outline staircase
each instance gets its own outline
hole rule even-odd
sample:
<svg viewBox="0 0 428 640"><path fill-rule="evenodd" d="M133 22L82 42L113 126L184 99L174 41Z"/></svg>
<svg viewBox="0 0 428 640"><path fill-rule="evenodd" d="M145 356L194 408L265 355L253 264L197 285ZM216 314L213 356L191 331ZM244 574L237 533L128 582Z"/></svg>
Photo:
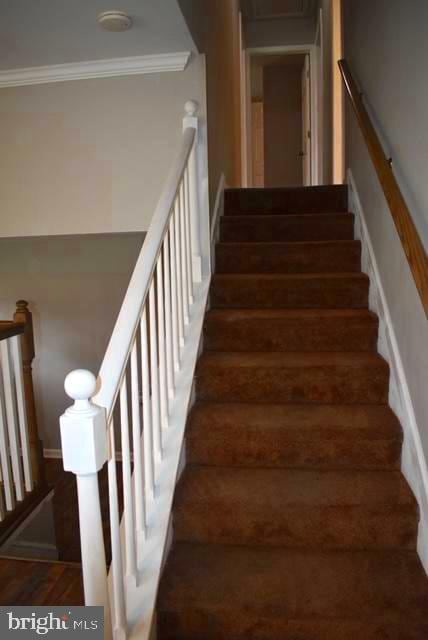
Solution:
<svg viewBox="0 0 428 640"><path fill-rule="evenodd" d="M347 188L341 186L297 189L227 190L211 291L211 310L206 314L204 352L197 363L196 400L187 425L187 466L176 491L174 510L174 542L161 583L158 601L158 637L162 640L346 640L420 640L428 638L428 582L416 552L418 513L416 502L400 471L401 427L388 405L389 365L376 353L377 319L368 309L369 280L360 270L360 244L353 239L353 215L347 211Z"/></svg>

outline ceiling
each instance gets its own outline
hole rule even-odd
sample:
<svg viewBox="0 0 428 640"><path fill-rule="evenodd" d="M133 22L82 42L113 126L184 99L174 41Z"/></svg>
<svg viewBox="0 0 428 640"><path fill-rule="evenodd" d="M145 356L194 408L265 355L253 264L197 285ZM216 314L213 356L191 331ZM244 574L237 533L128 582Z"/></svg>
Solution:
<svg viewBox="0 0 428 640"><path fill-rule="evenodd" d="M112 58L194 50L194 45L176 0L0 0L0 70ZM122 33L103 32L96 20L98 13L112 9L124 10L133 18L133 26L130 31Z"/></svg>
<svg viewBox="0 0 428 640"><path fill-rule="evenodd" d="M250 20L282 19L287 18L307 18L313 16L315 12L317 4L317 0L241 0L241 8L245 19Z"/></svg>

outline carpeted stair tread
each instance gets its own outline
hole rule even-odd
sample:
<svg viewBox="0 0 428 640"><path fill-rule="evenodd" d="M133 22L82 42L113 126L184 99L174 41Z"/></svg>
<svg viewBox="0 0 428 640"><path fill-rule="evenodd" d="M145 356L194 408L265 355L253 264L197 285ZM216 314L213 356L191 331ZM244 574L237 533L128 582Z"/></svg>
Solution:
<svg viewBox="0 0 428 640"><path fill-rule="evenodd" d="M399 421L389 406L389 365L376 351L379 322L369 310L369 278L361 272L361 243L354 239L354 215L348 211L347 185L307 188L266 189L226 189L215 258L217 264L210 291L210 308L205 317L203 347L195 372L195 401L188 418L185 443L186 466L176 489L172 523L174 540L160 584L157 613L159 640L426 640L428 636L428 580L417 554L418 505L400 469L403 436Z"/></svg>
<svg viewBox="0 0 428 640"><path fill-rule="evenodd" d="M398 420L389 407L380 405L269 405L197 402L192 409L186 433L186 456L189 463L206 465L255 467L350 468L371 469L398 468L401 460L402 431Z"/></svg>
<svg viewBox="0 0 428 640"><path fill-rule="evenodd" d="M385 404L388 398L389 368L387 364L379 355L371 353L297 352L206 352L200 358L196 372L196 383L197 397L201 400L231 402L279 403L360 404Z"/></svg>
<svg viewBox="0 0 428 640"><path fill-rule="evenodd" d="M272 545L313 548L354 548L358 549L385 548L416 548L417 526L417 510L415 500L401 473L397 471L323 470L235 468L189 465L178 486L174 511L174 526L176 541L223 544Z"/></svg>
<svg viewBox="0 0 428 640"><path fill-rule="evenodd" d="M215 249L216 261L216 273L305 273L360 272L361 254L361 243L355 240L339 241L334 241L290 242L223 242L218 244Z"/></svg>
<svg viewBox="0 0 428 640"><path fill-rule="evenodd" d="M356 309L367 308L368 304L369 278L364 274L360 273L325 273L319 274L216 274L212 279L210 295L213 308L294 308Z"/></svg>
<svg viewBox="0 0 428 640"><path fill-rule="evenodd" d="M204 346L206 350L231 351L345 351L373 351L376 347L378 331L378 318L368 310L350 309L327 310L323 309L213 309L206 314L204 329Z"/></svg>
<svg viewBox="0 0 428 640"><path fill-rule="evenodd" d="M225 189L225 215L243 214L250 215L256 212L263 213L278 213L282 214L291 213L314 213L318 214L337 211L341 212L347 211L348 205L347 187L343 185L278 188L229 189Z"/></svg>
<svg viewBox="0 0 428 640"><path fill-rule="evenodd" d="M354 240L354 215L347 213L340 213L330 214L326 213L321 216L318 214L294 215L251 215L223 216L220 221L220 242L289 242L341 240Z"/></svg>
<svg viewBox="0 0 428 640"><path fill-rule="evenodd" d="M423 640L422 630L427 630L426 615L428 604L428 582L416 554L397 550L381 552L291 550L286 548L265 548L177 543L170 554L161 588L158 612L162 638L205 638L210 639L251 638L255 640L292 640L296 638L308 640L340 639L349 638L344 632L359 628L358 640L365 640L374 629L382 630L400 627L406 629L409 622L411 635L398 636L380 635L370 637Z"/></svg>

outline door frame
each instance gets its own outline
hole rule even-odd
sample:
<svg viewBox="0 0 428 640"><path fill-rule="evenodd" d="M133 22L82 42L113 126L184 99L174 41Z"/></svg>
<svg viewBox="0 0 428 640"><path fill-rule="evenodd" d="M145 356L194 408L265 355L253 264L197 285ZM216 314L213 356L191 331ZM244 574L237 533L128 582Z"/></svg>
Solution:
<svg viewBox="0 0 428 640"><path fill-rule="evenodd" d="M323 150L324 140L324 38L323 15L323 10L321 7L318 13L316 33L314 42L315 50L315 57L317 73L317 100L315 117L316 117L318 132L318 184L324 184L324 154Z"/></svg>
<svg viewBox="0 0 428 640"><path fill-rule="evenodd" d="M320 152L320 132L321 128L317 117L319 97L319 71L317 63L317 53L315 44L310 44L306 45L290 45L266 47L255 47L247 49L248 54L248 63L251 64L251 57L261 55L308 54L310 63L311 101L311 186L322 184L322 176L320 170L319 156Z"/></svg>

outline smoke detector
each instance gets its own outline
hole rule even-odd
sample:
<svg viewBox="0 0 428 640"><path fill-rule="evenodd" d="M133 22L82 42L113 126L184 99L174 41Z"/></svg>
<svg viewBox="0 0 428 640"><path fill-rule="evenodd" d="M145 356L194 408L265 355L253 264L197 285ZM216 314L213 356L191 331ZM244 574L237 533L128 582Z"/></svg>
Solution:
<svg viewBox="0 0 428 640"><path fill-rule="evenodd" d="M103 12L98 15L97 20L100 26L105 30L111 32L121 32L126 31L130 29L132 25L132 20L129 15L122 11L113 10Z"/></svg>

